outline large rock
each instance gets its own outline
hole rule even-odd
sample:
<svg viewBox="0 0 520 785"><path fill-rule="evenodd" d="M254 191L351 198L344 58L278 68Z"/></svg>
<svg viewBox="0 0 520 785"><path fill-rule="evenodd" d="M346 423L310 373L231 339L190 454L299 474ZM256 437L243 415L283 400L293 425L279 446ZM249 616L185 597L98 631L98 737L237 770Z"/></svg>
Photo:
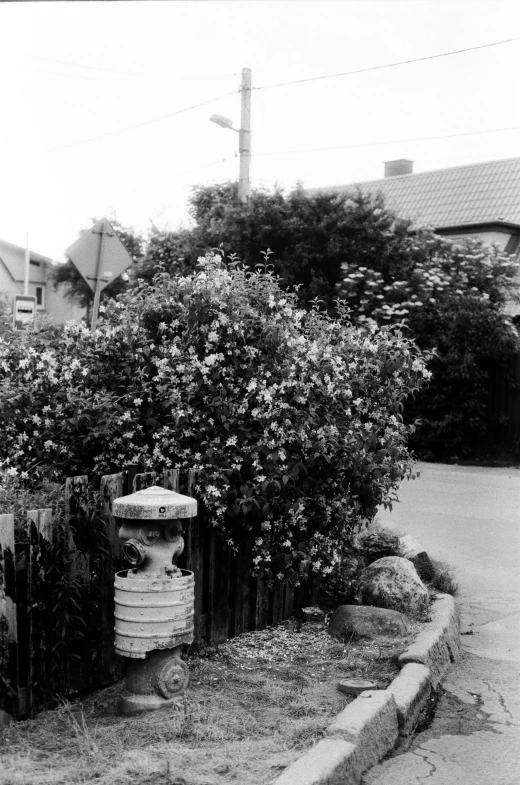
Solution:
<svg viewBox="0 0 520 785"><path fill-rule="evenodd" d="M373 606L341 605L335 609L330 618L328 631L331 635L342 640L362 638L372 639L383 636L394 637L404 636L409 632L410 626L407 617L398 611Z"/></svg>
<svg viewBox="0 0 520 785"><path fill-rule="evenodd" d="M396 610L414 617L420 616L430 605L430 596L428 590L421 580L414 566L408 559L401 557L385 557L374 562L362 571L358 585L358 600L363 604Z"/></svg>

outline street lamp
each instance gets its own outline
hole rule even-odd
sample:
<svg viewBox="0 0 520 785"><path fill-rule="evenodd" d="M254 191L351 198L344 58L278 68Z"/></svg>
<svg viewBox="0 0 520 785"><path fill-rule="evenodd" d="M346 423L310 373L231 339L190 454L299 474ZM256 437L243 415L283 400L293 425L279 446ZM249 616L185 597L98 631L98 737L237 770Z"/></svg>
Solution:
<svg viewBox="0 0 520 785"><path fill-rule="evenodd" d="M246 202L250 194L250 179L249 174L251 154L251 68L242 68L241 99L241 129L234 128L232 120L219 114L215 114L211 115L210 120L223 128L236 131L239 135L239 147L240 165L238 194L241 201Z"/></svg>
<svg viewBox="0 0 520 785"><path fill-rule="evenodd" d="M238 129L234 129L232 120L228 118L218 114L214 114L210 116L210 121L215 123L223 128L224 128L236 131L239 133Z"/></svg>

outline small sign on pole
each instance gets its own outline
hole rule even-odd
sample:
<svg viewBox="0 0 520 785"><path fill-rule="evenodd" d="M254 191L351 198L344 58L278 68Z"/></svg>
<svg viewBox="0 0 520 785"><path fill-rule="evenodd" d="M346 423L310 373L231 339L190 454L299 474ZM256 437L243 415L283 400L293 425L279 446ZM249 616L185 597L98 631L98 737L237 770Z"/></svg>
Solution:
<svg viewBox="0 0 520 785"><path fill-rule="evenodd" d="M36 312L36 297L27 295L16 295L14 300L13 323L14 328L18 330L22 330L26 328L27 324L34 319Z"/></svg>

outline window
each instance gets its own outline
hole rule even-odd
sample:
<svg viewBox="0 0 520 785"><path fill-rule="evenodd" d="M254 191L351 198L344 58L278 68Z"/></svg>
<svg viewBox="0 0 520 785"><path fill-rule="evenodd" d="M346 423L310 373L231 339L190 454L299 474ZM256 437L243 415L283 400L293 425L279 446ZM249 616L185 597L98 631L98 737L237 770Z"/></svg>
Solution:
<svg viewBox="0 0 520 785"><path fill-rule="evenodd" d="M38 309L44 309L45 307L44 294L44 287L42 286L36 286L36 305Z"/></svg>

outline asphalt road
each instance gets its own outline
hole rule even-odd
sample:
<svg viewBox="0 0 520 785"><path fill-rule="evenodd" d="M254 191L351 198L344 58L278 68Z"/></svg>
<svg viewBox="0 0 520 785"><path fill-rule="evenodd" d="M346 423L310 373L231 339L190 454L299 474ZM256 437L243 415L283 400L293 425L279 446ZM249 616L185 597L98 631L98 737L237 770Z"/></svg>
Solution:
<svg viewBox="0 0 520 785"><path fill-rule="evenodd" d="M431 557L450 564L459 585L457 598L461 621L463 657L448 673L432 724L415 738L410 749L371 769L363 778L363 785L413 785L426 782L433 785L520 785L520 469L467 467L419 463L420 478L405 482L399 492L400 501L391 513L380 510L379 521L397 532L411 534Z"/></svg>

